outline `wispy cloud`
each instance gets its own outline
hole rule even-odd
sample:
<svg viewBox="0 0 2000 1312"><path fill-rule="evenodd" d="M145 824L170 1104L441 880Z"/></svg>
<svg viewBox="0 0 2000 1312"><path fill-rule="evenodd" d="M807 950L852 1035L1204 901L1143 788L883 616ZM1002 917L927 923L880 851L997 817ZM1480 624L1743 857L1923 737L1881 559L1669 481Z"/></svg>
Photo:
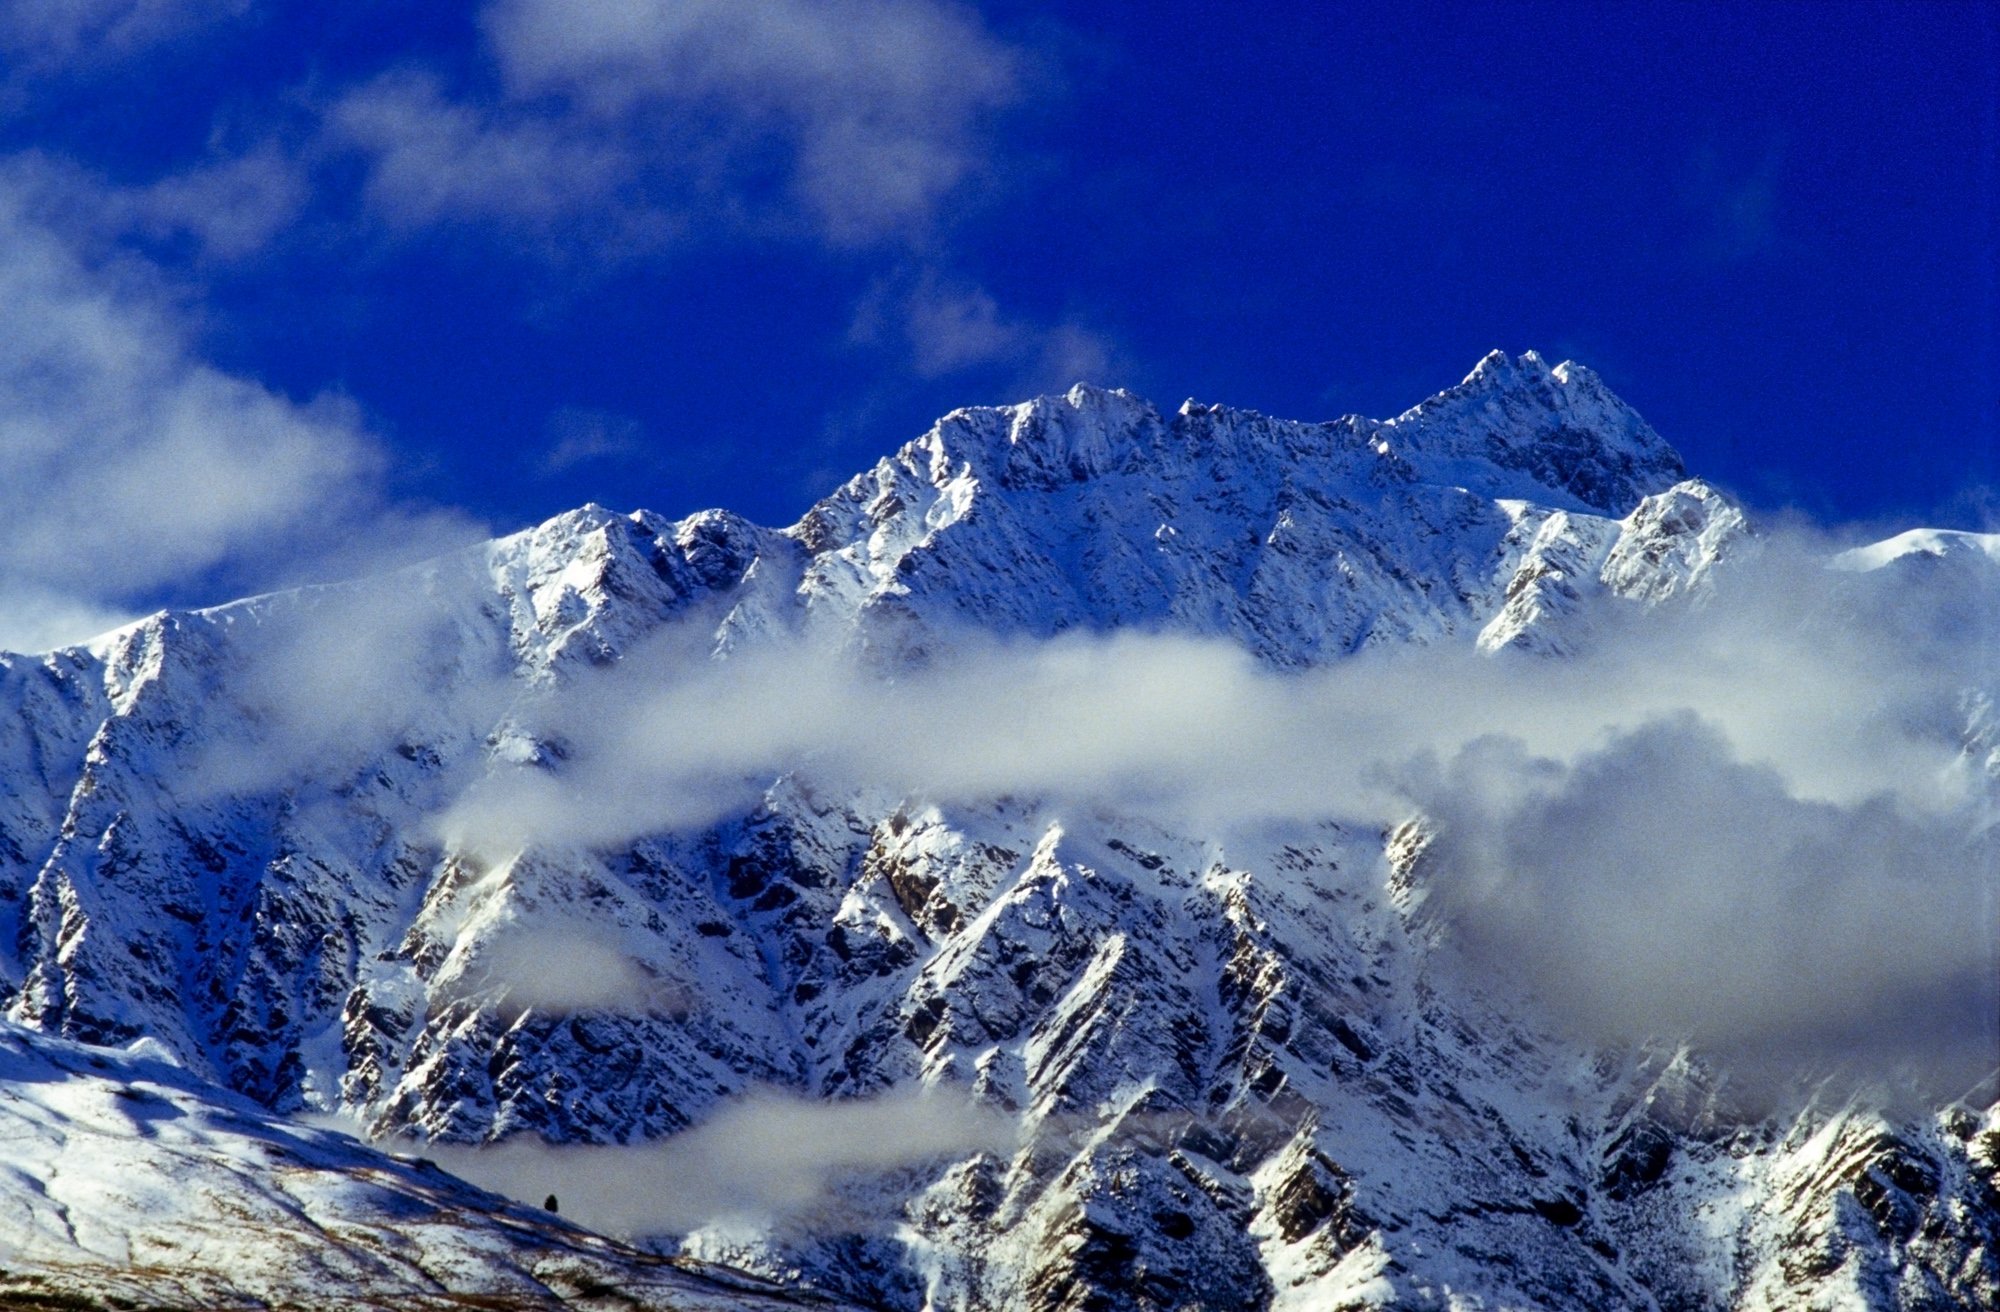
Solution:
<svg viewBox="0 0 2000 1312"><path fill-rule="evenodd" d="M235 262L260 254L302 215L310 199L310 173L301 158L273 141L262 141L237 154L215 149L196 162L143 183L116 183L71 161L27 151L0 162L0 182L11 194L18 211L75 243L107 247L129 239L151 248L183 244L197 262Z"/></svg>
<svg viewBox="0 0 2000 1312"><path fill-rule="evenodd" d="M661 202L642 197L620 200L638 167L634 142L565 115L448 96L436 76L421 70L398 70L345 91L326 111L325 144L336 150L353 150L368 159L362 202L381 221L405 233L440 224L470 225L502 223L547 238L583 218L602 218L611 207L622 205L615 222L636 230L659 230L667 226Z"/></svg>
<svg viewBox="0 0 2000 1312"><path fill-rule="evenodd" d="M1046 323L1007 314L993 294L984 287L928 268L914 275L880 279L859 304L849 329L850 342L887 350L907 360L910 371L919 378L933 379L980 369L1003 373L1014 390L1028 394L1059 390L1079 381L1110 385L1124 380L1115 376L1123 364L1108 337L1072 319Z"/></svg>
<svg viewBox="0 0 2000 1312"><path fill-rule="evenodd" d="M682 1016L698 1002L681 987L641 967L633 948L633 941L610 927L582 923L564 926L559 913L546 911L527 922L513 922L481 936L476 943L476 960L447 960L433 982L440 994L493 992L502 1007L515 1014L531 1008L545 1015L560 1016L580 1012Z"/></svg>
<svg viewBox="0 0 2000 1312"><path fill-rule="evenodd" d="M76 69L101 67L221 21L241 17L251 9L251 0L7 0L0 4L0 48L9 54L9 73L15 76L42 76Z"/></svg>
<svg viewBox="0 0 2000 1312"><path fill-rule="evenodd" d="M907 236L927 226L941 201L990 161L985 121L1024 94L1025 55L993 35L974 12L940 0L782 0L749 6L718 0L637 0L633 3L580 7L553 0L499 0L484 13L485 26L508 93L516 102L550 101L595 123L637 125L659 114L711 113L704 126L727 137L745 167L777 170L781 191L810 216L824 238L844 244Z"/></svg>
<svg viewBox="0 0 2000 1312"><path fill-rule="evenodd" d="M564 406L552 413L544 428L549 445L539 460L540 473L549 474L561 473L585 464L606 461L628 461L644 454L643 426L631 416L585 407Z"/></svg>
<svg viewBox="0 0 2000 1312"><path fill-rule="evenodd" d="M541 843L616 846L647 832L698 827L751 805L773 778L790 772L827 791L971 803L1000 794L1040 799L1053 813L1136 812L1205 835L1252 823L1341 819L1369 829L1427 813L1438 834L1426 884L1469 959L1526 981L1587 1038L1669 1035L1779 1064L1895 1055L1921 1064L1994 1059L1983 1006L1984 900L1995 896L1990 774L1964 735L1979 730L1977 697L1993 625L1941 598L1910 608L1899 576L1827 572L1822 552L1775 541L1709 606L1609 625L1590 654L1563 663L1430 649L1378 653L1305 674L1274 674L1228 643L1136 634L1012 644L961 635L923 669L886 677L809 646L740 653L662 687L652 673L677 663L643 657L518 714L523 731L564 742L563 763L490 774L438 820L441 840L496 861Z"/></svg>
<svg viewBox="0 0 2000 1312"><path fill-rule="evenodd" d="M755 1092L728 1103L692 1130L649 1146L553 1147L519 1140L475 1149L430 1144L423 1150L447 1168L482 1186L534 1203L555 1194L565 1215L609 1233L641 1236L684 1233L707 1224L747 1220L765 1226L852 1229L895 1224L894 1203L881 1203L878 1215L868 1216L859 1196L845 1193L842 1186L867 1176L983 1151L1012 1153L1021 1133L1016 1118L948 1090L903 1090L868 1099L816 1102L774 1091Z"/></svg>
<svg viewBox="0 0 2000 1312"><path fill-rule="evenodd" d="M394 505L381 492L386 458L351 403L333 394L298 401L204 361L170 287L152 266L130 257L97 258L31 215L15 187L0 185L0 296L9 308L10 330L0 337L0 445L10 476L0 484L0 594L16 597L14 615L42 617L0 637L0 647L49 641L51 616L85 617L113 612L129 598L216 569L234 569L238 582L276 582L303 568L374 565L402 550L426 550L462 534L467 526L450 515Z"/></svg>
<svg viewBox="0 0 2000 1312"><path fill-rule="evenodd" d="M116 628L136 618L128 609L101 604L88 599L30 584L14 582L0 584L0 651L39 652L50 650Z"/></svg>
<svg viewBox="0 0 2000 1312"><path fill-rule="evenodd" d="M791 232L838 247L924 240L946 199L977 181L995 159L988 124L1023 96L1028 59L989 31L975 13L937 0L853 0L831 5L789 0L754 5L658 0L580 6L548 0L498 0L482 16L491 76L451 91L423 68L405 68L337 94L327 113L327 144L365 159L365 201L380 219L398 229L484 223L536 238L568 224L595 238L606 260L667 244L685 231Z"/></svg>
<svg viewBox="0 0 2000 1312"><path fill-rule="evenodd" d="M1781 249L1784 237L1780 224L1780 186L1783 175L1784 151L1782 141L1769 141L1754 164L1744 165L1709 144L1696 149L1691 158L1684 194L1689 210L1701 227L1690 250L1693 258L1704 264L1737 265Z"/></svg>
<svg viewBox="0 0 2000 1312"><path fill-rule="evenodd" d="M202 740L179 784L184 796L214 797L237 790L283 786L301 778L337 779L389 744L450 741L498 718L511 695L512 653L468 614L479 603L467 600L465 571L479 571L474 559L460 556L414 566L359 587L305 588L236 603L247 621L234 626L234 692L245 714L218 724Z"/></svg>

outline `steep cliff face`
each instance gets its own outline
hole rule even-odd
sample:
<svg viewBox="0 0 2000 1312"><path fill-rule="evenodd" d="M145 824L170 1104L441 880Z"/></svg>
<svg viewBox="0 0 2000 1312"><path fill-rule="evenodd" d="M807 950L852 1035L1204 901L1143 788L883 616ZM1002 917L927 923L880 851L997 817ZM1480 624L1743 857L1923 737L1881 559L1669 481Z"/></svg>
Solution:
<svg viewBox="0 0 2000 1312"><path fill-rule="evenodd" d="M1167 417L1132 395L1082 388L1015 407L958 411L779 531L713 511L676 522L588 507L482 549L388 578L155 617L76 651L1 659L0 892L12 1013L23 1025L94 1042L162 1041L194 1070L278 1110L342 1111L385 1133L473 1144L523 1134L568 1144L670 1137L762 1085L840 1099L928 1082L1011 1114L1020 1139L856 1184L898 1221L846 1236L719 1222L665 1237L690 1252L905 1307L1551 1307L1976 1306L1995 1291L1992 1115L1950 1112L1895 1125L1856 1108L1817 1108L1780 1125L1730 1109L1700 1065L1676 1050L1593 1053L1537 1030L1531 1007L1454 969L1422 907L1427 831L1322 822L1188 824L1016 795L961 802L816 788L810 769L764 780L761 801L723 817L606 841L471 843L438 819L481 781L578 777L551 707L583 705L605 670L654 684L792 643L894 672L920 667L973 634L1025 637L1130 629L1230 639L1275 671L1321 666L1374 646L1416 642L1557 658L1587 646L1604 618L1697 604L1757 541L1742 516L1585 369L1492 355L1458 386L1392 420L1301 424L1191 403ZM1883 550L1852 569L1900 570L1912 553Z"/></svg>

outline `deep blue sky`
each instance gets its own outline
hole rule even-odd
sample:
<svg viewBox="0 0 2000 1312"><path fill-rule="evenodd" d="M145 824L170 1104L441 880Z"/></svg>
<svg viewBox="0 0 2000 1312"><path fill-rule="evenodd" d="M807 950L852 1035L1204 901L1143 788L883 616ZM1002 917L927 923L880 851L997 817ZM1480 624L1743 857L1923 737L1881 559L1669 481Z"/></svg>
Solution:
<svg viewBox="0 0 2000 1312"><path fill-rule="evenodd" d="M1297 417L1392 413L1455 381L1491 346L1576 358L1596 368L1705 474L1761 505L1801 507L1821 517L1992 527L1996 420L1996 151L2000 56L1994 6L1979 4L1218 5L1187 0L840 0L616 0L391 0L334 7L227 0L85 0L65 16L0 2L0 190L19 249L51 243L24 276L51 325L97 297L144 321L165 365L127 368L32 316L15 333L65 344L63 362L0 360L10 388L117 367L138 425L162 414L158 377L214 376L273 391L349 445L321 478L351 536L427 504L505 530L589 500L677 513L719 503L776 524L952 407L1061 388L1080 372L1171 405L1190 395ZM17 550L12 576L118 605L259 576L240 559L319 513L307 477L187 551L184 568L130 569L93 589ZM60 398L32 416L45 447L100 441L63 426ZM263 458L247 437L217 463Z"/></svg>

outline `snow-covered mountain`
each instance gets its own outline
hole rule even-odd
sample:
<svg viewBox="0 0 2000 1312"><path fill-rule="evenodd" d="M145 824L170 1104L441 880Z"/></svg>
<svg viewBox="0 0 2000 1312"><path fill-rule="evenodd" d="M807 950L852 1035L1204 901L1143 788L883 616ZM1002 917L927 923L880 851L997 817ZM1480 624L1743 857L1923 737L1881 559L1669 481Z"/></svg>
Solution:
<svg viewBox="0 0 2000 1312"><path fill-rule="evenodd" d="M715 819L491 846L439 822L484 785L577 778L577 744L551 728L610 673L665 687L696 669L800 645L895 677L979 634L1019 639L1126 630L1228 639L1281 672L1411 643L1562 659L1612 619L1698 603L1757 541L1743 515L1585 368L1493 353L1461 383L1394 419L1299 423L1190 402L1168 416L1128 393L1085 388L1007 408L959 410L777 531L716 511L677 521L592 507L400 575L156 616L73 650L0 659L0 969L19 1025L91 1044L161 1043L189 1070L280 1112L340 1112L380 1135L474 1144L528 1135L565 1145L672 1137L768 1086L836 1100L931 1084L1016 1120L1017 1147L963 1144L848 1185L875 1200L867 1221L833 1227L719 1216L659 1238L688 1253L896 1308L1977 1307L2000 1301L2000 1114L1958 1107L1895 1119L1839 1099L1770 1117L1737 1108L1707 1066L1671 1046L1593 1052L1441 965L1443 929L1422 908L1431 833L1420 819L1389 832L1336 819L1202 831L1123 811L817 787L809 769L765 778L760 800ZM1961 598L2000 586L1992 551L1933 534L1841 557L1856 577L1903 577L1942 558ZM1990 701L1974 710L1967 750L1992 750Z"/></svg>

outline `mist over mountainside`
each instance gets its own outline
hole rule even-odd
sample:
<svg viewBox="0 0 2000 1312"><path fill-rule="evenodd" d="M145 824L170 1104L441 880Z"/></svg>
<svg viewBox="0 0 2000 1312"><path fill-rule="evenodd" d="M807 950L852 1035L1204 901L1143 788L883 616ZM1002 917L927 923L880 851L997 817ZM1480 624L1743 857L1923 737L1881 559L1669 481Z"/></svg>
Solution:
<svg viewBox="0 0 2000 1312"><path fill-rule="evenodd" d="M159 1043L190 1071L280 1113L332 1114L533 1200L561 1177L565 1215L654 1245L885 1307L1964 1308L2000 1301L1993 803L2000 764L1990 647L2000 623L2000 548L1980 535L1919 531L1861 548L1752 522L1582 366L1493 353L1461 383L1393 419L1302 423L1097 389L954 413L778 530L714 510L676 521L594 507L398 574L151 617L77 648L0 660L0 972L17 1025L89 1044Z"/></svg>

